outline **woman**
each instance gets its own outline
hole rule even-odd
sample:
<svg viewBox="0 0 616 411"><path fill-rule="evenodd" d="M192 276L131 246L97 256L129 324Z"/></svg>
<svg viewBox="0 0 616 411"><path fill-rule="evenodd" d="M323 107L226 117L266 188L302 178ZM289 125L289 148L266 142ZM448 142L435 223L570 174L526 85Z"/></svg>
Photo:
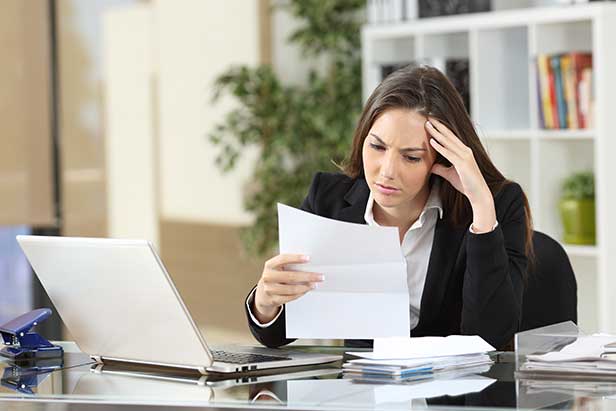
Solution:
<svg viewBox="0 0 616 411"><path fill-rule="evenodd" d="M506 179L491 162L476 133L459 94L443 74L433 67L403 68L386 78L374 91L366 103L354 135L351 153L343 174L317 173L301 208L321 216L354 223L398 227L401 246L407 263L412 336L444 336L454 334L477 334L497 348L502 348L511 340L520 323L522 295L529 258L532 253L530 212L527 200L519 185ZM293 341L285 338L284 304L300 297L316 287L326 273L293 272L285 270L285 265L306 262L310 256L284 254L268 260L258 283L245 301L252 334L266 346L277 347ZM372 344L366 340L348 340L345 345L357 346Z"/></svg>

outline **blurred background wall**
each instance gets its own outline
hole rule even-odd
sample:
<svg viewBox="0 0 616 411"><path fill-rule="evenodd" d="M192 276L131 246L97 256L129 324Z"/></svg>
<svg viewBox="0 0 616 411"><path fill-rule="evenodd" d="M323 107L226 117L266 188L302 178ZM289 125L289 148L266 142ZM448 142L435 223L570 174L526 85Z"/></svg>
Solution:
<svg viewBox="0 0 616 411"><path fill-rule="evenodd" d="M53 47L50 41L52 26L49 18L51 9L49 2L9 0L3 1L0 15L0 47L3 62L0 66L0 255L0 323L24 312L40 301L40 288L33 278L28 264L23 257L15 240L15 235L29 233L35 230L55 230L59 224L59 198L55 180L57 176L55 165L57 146L55 135L52 70Z"/></svg>
<svg viewBox="0 0 616 411"><path fill-rule="evenodd" d="M0 79L0 116L2 135L2 149L0 153L0 196L2 203L0 210L0 225L54 225L56 218L53 192L51 123L52 109L51 99L50 58L48 7L44 2L25 2L17 0L7 0L0 15L0 48L3 54L2 75Z"/></svg>
<svg viewBox="0 0 616 411"><path fill-rule="evenodd" d="M207 138L213 127L233 105L230 99L211 105L213 80L233 64L272 63L279 77L292 84L305 81L309 67L300 63L299 52L286 41L297 22L284 10L271 11L269 0L215 2L196 0L39 0L33 1L5 0L0 15L0 42L6 63L0 76L0 118L3 128L0 168L0 192L4 202L0 210L0 239L3 245L0 285L21 291L0 305L0 322L46 301L31 295L43 294L14 241L15 234L33 232L64 235L149 239L155 244L191 312L210 340L252 341L244 321L243 298L258 279L264 262L245 255L238 235L241 228L252 221L242 206L242 194L258 152L244 153L240 167L223 175L214 162L218 150Z"/></svg>

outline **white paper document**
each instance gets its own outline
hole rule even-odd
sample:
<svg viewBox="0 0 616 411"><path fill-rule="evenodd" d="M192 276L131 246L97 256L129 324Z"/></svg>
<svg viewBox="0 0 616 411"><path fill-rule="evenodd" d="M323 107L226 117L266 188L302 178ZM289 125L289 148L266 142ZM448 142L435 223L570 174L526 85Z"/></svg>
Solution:
<svg viewBox="0 0 616 411"><path fill-rule="evenodd" d="M410 321L406 263L399 244L397 227L379 227L343 222L315 215L278 203L280 253L304 254L310 257L309 263L286 266L291 270L320 273L324 275L324 280L318 287L296 300L286 304L286 337L291 338L328 338L367 339L410 335Z"/></svg>
<svg viewBox="0 0 616 411"><path fill-rule="evenodd" d="M373 352L349 352L348 354L360 357L374 360L401 359L416 359L438 357L459 356L490 352L496 349L478 336L472 336L452 335L445 337L415 337L387 338L375 339L374 344Z"/></svg>
<svg viewBox="0 0 616 411"><path fill-rule="evenodd" d="M601 360L601 354L611 351L608 347L606 350L605 346L615 342L616 336L612 335L605 335L597 334L589 336L582 336L578 338L572 343L566 346L560 351L551 352L540 355L528 355L527 359L534 361L549 362L588 361Z"/></svg>

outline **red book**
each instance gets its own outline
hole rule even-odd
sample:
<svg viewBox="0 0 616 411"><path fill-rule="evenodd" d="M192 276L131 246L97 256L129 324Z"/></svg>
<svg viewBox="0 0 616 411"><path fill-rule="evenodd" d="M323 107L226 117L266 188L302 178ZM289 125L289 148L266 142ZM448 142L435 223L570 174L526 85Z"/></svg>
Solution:
<svg viewBox="0 0 616 411"><path fill-rule="evenodd" d="M583 73L585 69L592 68L592 53L575 52L570 54L572 61L572 67L575 74L575 95L577 110L578 123L580 128L587 128L587 123L585 114L580 108L580 84L582 81Z"/></svg>

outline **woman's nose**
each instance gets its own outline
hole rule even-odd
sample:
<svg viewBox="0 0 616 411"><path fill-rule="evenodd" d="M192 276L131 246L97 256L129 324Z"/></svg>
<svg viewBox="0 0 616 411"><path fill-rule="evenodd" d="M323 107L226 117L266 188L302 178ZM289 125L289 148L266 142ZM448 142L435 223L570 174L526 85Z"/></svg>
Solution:
<svg viewBox="0 0 616 411"><path fill-rule="evenodd" d="M380 176L386 179L391 180L395 178L396 168L395 160L391 154L387 153L384 157L380 169Z"/></svg>

